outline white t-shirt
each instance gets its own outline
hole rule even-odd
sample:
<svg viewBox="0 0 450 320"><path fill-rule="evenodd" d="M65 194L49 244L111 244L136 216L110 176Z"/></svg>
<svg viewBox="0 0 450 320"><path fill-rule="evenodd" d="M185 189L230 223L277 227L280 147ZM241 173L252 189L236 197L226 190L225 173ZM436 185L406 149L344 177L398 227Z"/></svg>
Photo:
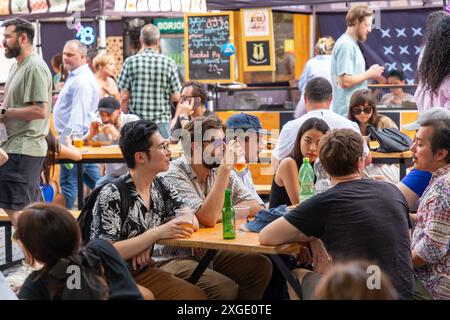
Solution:
<svg viewBox="0 0 450 320"><path fill-rule="evenodd" d="M127 173L128 169L128 167L123 163L110 163L105 165L105 170L106 174L113 176L118 177ZM122 112L120 120L121 126L120 124L119 132L125 124L131 122L139 120L139 116L132 114L123 114Z"/></svg>
<svg viewBox="0 0 450 320"><path fill-rule="evenodd" d="M318 118L325 121L331 129L351 129L360 134L359 126L354 122L328 109L323 109L319 110L314 110L296 119L287 122L282 128L280 134L278 143L273 153L273 155L276 159L281 160L288 156L292 150L300 128L305 121L311 118ZM368 146L365 143L364 150L366 156L369 152Z"/></svg>

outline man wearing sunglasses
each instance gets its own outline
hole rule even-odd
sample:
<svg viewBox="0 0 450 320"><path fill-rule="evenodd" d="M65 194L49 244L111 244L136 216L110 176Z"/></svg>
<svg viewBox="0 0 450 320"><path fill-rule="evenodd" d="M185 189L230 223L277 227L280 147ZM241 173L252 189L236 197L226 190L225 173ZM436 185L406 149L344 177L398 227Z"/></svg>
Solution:
<svg viewBox="0 0 450 320"><path fill-rule="evenodd" d="M221 213L224 202L224 195L227 188L231 189L232 199L232 205L246 205L250 207L250 215L252 216L261 209L259 203L246 187L233 169L235 160L240 159L243 155L243 149L235 139L225 144L224 126L217 117L201 117L191 121L186 125L182 138L182 143L184 155L170 164L169 171L163 174L164 179L174 186L189 207L193 209L200 224L211 228L222 219ZM199 280L198 285L206 294L209 299L261 299L272 274L272 263L266 256L257 254L245 254L223 251L218 251L213 260L213 269L208 268ZM194 261L173 261L164 268L172 270L174 275L183 278L188 278L198 264ZM223 285L217 287L218 282Z"/></svg>

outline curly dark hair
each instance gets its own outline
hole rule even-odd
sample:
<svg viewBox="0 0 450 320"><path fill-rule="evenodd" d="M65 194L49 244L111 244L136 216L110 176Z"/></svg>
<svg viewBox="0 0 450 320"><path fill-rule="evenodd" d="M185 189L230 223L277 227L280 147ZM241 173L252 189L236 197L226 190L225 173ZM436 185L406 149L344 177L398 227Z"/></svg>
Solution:
<svg viewBox="0 0 450 320"><path fill-rule="evenodd" d="M424 51L422 61L419 67L418 80L425 84L425 89L431 91L432 93L436 93L440 85L446 76L450 75L450 16L446 16L433 28L429 34Z"/></svg>

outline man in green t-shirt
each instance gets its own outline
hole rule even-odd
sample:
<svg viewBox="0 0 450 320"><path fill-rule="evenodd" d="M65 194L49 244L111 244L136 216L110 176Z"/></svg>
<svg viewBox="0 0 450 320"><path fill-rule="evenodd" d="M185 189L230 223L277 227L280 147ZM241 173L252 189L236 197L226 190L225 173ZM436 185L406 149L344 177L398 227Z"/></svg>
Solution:
<svg viewBox="0 0 450 320"><path fill-rule="evenodd" d="M40 175L44 159L47 153L47 145L44 137L48 134L52 93L52 80L50 70L40 56L33 51L34 26L25 19L15 18L6 21L1 25L5 28L3 44L5 51L5 56L10 59L14 58L17 62L11 68L6 84L3 104L0 109L0 122L4 123L9 138L0 146L8 153L9 159L0 169L0 207L5 210L14 226L16 225L19 211L29 204L40 199L39 189Z"/></svg>

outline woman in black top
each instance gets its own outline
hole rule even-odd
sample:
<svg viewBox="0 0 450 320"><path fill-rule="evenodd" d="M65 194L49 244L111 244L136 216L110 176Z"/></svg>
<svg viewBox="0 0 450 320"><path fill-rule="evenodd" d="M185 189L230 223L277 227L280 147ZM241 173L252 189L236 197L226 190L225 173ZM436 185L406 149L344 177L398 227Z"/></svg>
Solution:
<svg viewBox="0 0 450 320"><path fill-rule="evenodd" d="M270 193L269 208L273 208L282 205L297 205L299 201L300 184L299 179L299 170L303 162L303 157L308 157L312 165L318 156L318 146L321 138L328 132L329 128L323 119L311 118L304 122L300 128L291 154L282 160L274 176Z"/></svg>
<svg viewBox="0 0 450 320"><path fill-rule="evenodd" d="M27 260L32 266L37 264L42 265L41 269L30 274L22 286L18 295L20 299L36 300L63 299L89 300L100 299L143 299L131 275L126 264L109 242L97 239L92 241L84 248L80 248L81 238L78 224L69 211L62 207L54 205L40 203L26 207L20 216L15 237L21 246Z"/></svg>

